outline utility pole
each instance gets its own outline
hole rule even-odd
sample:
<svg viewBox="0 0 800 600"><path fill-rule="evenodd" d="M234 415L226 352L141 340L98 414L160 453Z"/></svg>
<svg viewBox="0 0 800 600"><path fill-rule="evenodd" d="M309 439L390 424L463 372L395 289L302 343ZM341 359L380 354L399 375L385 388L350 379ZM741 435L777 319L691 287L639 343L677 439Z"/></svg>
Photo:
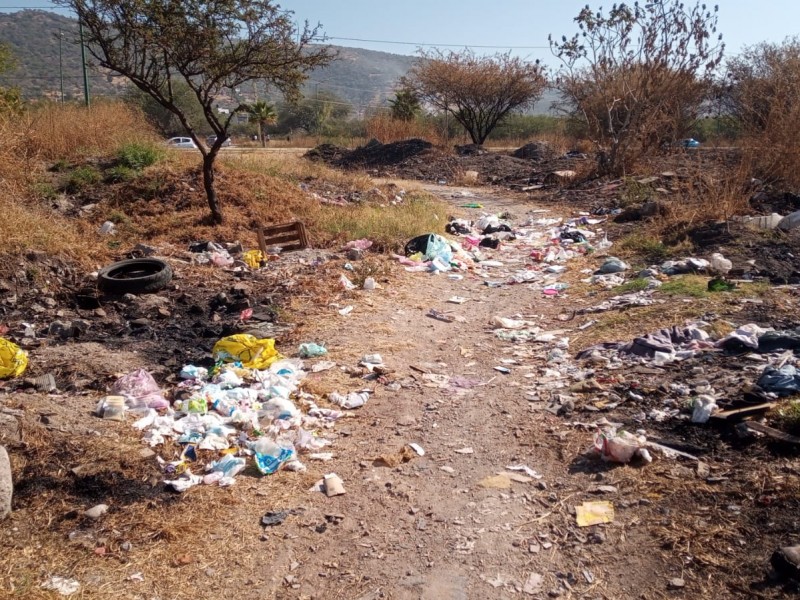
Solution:
<svg viewBox="0 0 800 600"><path fill-rule="evenodd" d="M85 107L86 105L87 109L90 105L89 86L89 82L86 63L85 47L83 33L83 27L79 16L79 30L81 49L82 68L83 74Z"/></svg>
<svg viewBox="0 0 800 600"><path fill-rule="evenodd" d="M59 30L59 62L60 84L60 93L61 103L63 106L65 97L64 94L63 62L63 39L64 33L60 28Z"/></svg>

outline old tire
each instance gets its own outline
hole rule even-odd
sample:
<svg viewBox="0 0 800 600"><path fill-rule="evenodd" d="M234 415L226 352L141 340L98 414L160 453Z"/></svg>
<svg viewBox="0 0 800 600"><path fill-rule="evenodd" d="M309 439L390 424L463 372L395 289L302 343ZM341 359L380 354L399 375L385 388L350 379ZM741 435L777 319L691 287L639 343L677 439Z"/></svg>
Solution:
<svg viewBox="0 0 800 600"><path fill-rule="evenodd" d="M150 293L163 289L172 280L172 270L168 263L162 260L153 258L139 258L120 261L101 269L98 275L98 284L100 289L107 293L116 295Z"/></svg>

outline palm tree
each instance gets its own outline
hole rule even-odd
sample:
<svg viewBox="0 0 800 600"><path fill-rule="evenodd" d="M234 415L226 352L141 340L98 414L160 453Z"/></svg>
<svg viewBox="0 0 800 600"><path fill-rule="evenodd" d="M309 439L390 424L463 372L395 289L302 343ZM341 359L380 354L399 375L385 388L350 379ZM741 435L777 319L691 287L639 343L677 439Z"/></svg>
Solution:
<svg viewBox="0 0 800 600"><path fill-rule="evenodd" d="M266 135L265 130L267 126L274 125L277 121L277 114L273 105L265 101L260 100L248 106L246 110L248 114L258 122L259 128L259 135L262 143L262 147L266 147Z"/></svg>

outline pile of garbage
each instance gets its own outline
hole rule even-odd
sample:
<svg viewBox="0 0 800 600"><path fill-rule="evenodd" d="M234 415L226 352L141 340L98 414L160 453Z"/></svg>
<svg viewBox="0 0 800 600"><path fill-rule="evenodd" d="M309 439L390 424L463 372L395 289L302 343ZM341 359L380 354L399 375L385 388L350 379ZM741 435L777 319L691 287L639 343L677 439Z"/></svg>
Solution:
<svg viewBox="0 0 800 600"><path fill-rule="evenodd" d="M576 257L599 251L606 251L612 244L605 235L601 238L598 233L587 227L603 223L606 219L593 219L586 215L567 220L532 216L519 226L514 226L500 215L483 214L478 220L451 219L445 230L459 240L449 239L434 233L416 237L405 245L405 256L395 256L410 272L456 272L449 276L455 279L462 277L457 272L471 272L485 279L486 286L493 287L523 283L537 283L545 295L555 296L567 289L567 285L558 281L558 276L566 271L564 263ZM504 260L496 260L484 254L487 249L503 251ZM514 268L514 264L539 263L536 267Z"/></svg>
<svg viewBox="0 0 800 600"><path fill-rule="evenodd" d="M182 381L174 391L170 403L148 371L138 370L119 379L111 390L113 395L102 398L96 412L105 419L124 420L126 412L139 416L132 426L143 432L144 441L152 447L165 446L169 440L181 446L180 454L168 460L159 458L167 484L180 493L198 484L231 486L250 459L262 474L270 474L281 468L298 471L307 469L300 459L302 455L312 460L328 460L330 455L318 452L331 443L320 434L343 416L343 412L317 406L314 397L299 391L299 386L306 374L301 360L284 358L276 351L274 340L239 334L219 340L213 350L215 365L212 369L190 365L184 366L180 373ZM303 351L306 355L319 356L324 353L324 347L308 345ZM295 400L302 402L305 413L296 406ZM215 460L202 460L211 455Z"/></svg>

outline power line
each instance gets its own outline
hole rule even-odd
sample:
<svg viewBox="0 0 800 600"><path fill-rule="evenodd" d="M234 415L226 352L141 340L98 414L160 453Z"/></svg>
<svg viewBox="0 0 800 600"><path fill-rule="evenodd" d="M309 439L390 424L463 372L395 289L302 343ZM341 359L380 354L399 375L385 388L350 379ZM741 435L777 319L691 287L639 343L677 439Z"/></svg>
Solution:
<svg viewBox="0 0 800 600"><path fill-rule="evenodd" d="M331 36L325 35L315 41L335 40L396 45L402 45L422 47L448 47L467 48L490 49L527 50L541 49L545 50L549 50L551 46L520 46L498 45L462 44L421 42L384 40ZM49 10L58 9L54 6L0 6L0 10L17 9L34 9Z"/></svg>
<svg viewBox="0 0 800 600"><path fill-rule="evenodd" d="M477 48L486 49L550 49L550 46L520 46L488 45L458 44L433 43L400 41L366 39L329 36L326 36L319 41L330 40L353 41L360 42L403 45L420 46L443 47Z"/></svg>

